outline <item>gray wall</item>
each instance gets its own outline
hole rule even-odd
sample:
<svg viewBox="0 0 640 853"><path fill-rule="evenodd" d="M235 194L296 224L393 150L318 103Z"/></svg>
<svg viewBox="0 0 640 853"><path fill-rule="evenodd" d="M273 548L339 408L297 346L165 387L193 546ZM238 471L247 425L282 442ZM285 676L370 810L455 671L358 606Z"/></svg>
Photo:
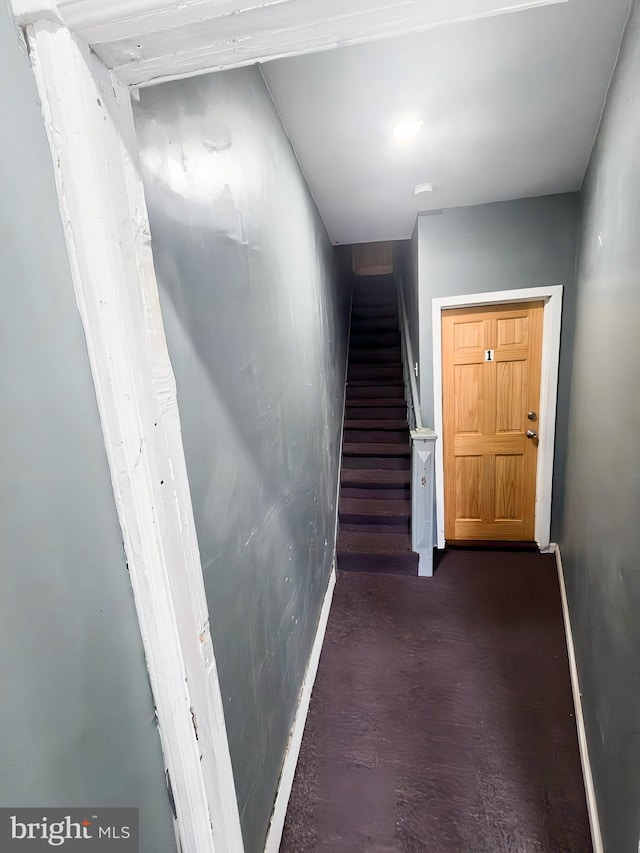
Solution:
<svg viewBox="0 0 640 853"><path fill-rule="evenodd" d="M576 340L571 391L565 520L559 536L565 573L593 773L606 853L637 851L640 826L640 403L639 389L640 345L640 4L635 2L583 192L583 210L577 282Z"/></svg>
<svg viewBox="0 0 640 853"><path fill-rule="evenodd" d="M105 454L82 329L71 282L50 161L33 75L4 2L0 2L0 122L0 256L2 260L0 299L0 385L2 389L0 507L0 806L140 806L143 852L170 853L175 845L158 732Z"/></svg>
<svg viewBox="0 0 640 853"><path fill-rule="evenodd" d="M164 321L177 384L187 463L245 843L248 853L257 853L263 846L283 759L332 563L343 398L346 338L346 308L336 299L333 251L258 69L246 68L142 89L137 122Z"/></svg>
<svg viewBox="0 0 640 853"><path fill-rule="evenodd" d="M564 285L563 311L553 494L552 538L559 528L564 497L564 462L566 457L568 406L575 309L575 264L578 206L578 194L563 194L446 210L440 215L420 214L417 223L419 274L420 351L420 386L422 413L425 426L433 426L432 299L438 297L549 285Z"/></svg>

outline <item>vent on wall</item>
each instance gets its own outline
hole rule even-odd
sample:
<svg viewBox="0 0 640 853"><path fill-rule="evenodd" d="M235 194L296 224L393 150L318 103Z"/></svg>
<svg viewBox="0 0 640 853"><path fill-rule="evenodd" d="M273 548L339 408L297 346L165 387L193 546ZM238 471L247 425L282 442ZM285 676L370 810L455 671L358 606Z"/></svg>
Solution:
<svg viewBox="0 0 640 853"><path fill-rule="evenodd" d="M353 262L353 271L355 275L365 276L376 275L390 275L393 271L393 244L390 242L376 242L372 243L355 244L352 248Z"/></svg>

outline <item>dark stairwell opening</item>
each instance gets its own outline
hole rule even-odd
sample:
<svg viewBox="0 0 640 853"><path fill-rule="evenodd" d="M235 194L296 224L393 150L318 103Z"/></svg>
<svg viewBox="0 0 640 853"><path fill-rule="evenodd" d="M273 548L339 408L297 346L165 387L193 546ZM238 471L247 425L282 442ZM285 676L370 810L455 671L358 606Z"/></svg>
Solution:
<svg viewBox="0 0 640 853"><path fill-rule="evenodd" d="M410 481L411 477L410 440L404 389L397 287L393 275L353 277L352 304L339 510L338 569L376 571L417 575L418 555L411 551L410 528Z"/></svg>

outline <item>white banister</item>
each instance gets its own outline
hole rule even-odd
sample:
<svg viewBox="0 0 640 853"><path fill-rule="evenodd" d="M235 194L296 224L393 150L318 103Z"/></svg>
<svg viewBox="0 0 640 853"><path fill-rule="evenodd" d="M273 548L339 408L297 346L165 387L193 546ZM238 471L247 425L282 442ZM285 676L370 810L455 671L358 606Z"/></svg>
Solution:
<svg viewBox="0 0 640 853"><path fill-rule="evenodd" d="M398 294L400 322L401 344L405 386L405 397L408 409L408 421L411 429L422 429L422 422L416 372L410 336L409 325L402 279L396 271L395 278Z"/></svg>
<svg viewBox="0 0 640 853"><path fill-rule="evenodd" d="M418 576L429 577L433 575L434 517L434 466L436 433L432 430L424 427L422 422L406 305L401 277L397 272L395 276L398 293L402 357L408 417L412 444L411 489L411 548L419 555Z"/></svg>

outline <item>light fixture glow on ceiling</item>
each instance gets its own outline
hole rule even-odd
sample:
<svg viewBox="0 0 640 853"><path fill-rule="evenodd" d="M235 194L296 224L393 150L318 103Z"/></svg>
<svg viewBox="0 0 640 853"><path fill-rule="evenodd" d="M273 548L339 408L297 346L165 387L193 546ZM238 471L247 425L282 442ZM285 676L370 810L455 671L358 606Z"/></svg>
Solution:
<svg viewBox="0 0 640 853"><path fill-rule="evenodd" d="M433 184L429 182L417 184L414 190L414 195L418 195L424 193L429 193L433 192Z"/></svg>
<svg viewBox="0 0 640 853"><path fill-rule="evenodd" d="M423 120L419 119L420 120L410 120L401 122L395 125L393 132L395 138L401 141L409 140L415 137L423 124Z"/></svg>

